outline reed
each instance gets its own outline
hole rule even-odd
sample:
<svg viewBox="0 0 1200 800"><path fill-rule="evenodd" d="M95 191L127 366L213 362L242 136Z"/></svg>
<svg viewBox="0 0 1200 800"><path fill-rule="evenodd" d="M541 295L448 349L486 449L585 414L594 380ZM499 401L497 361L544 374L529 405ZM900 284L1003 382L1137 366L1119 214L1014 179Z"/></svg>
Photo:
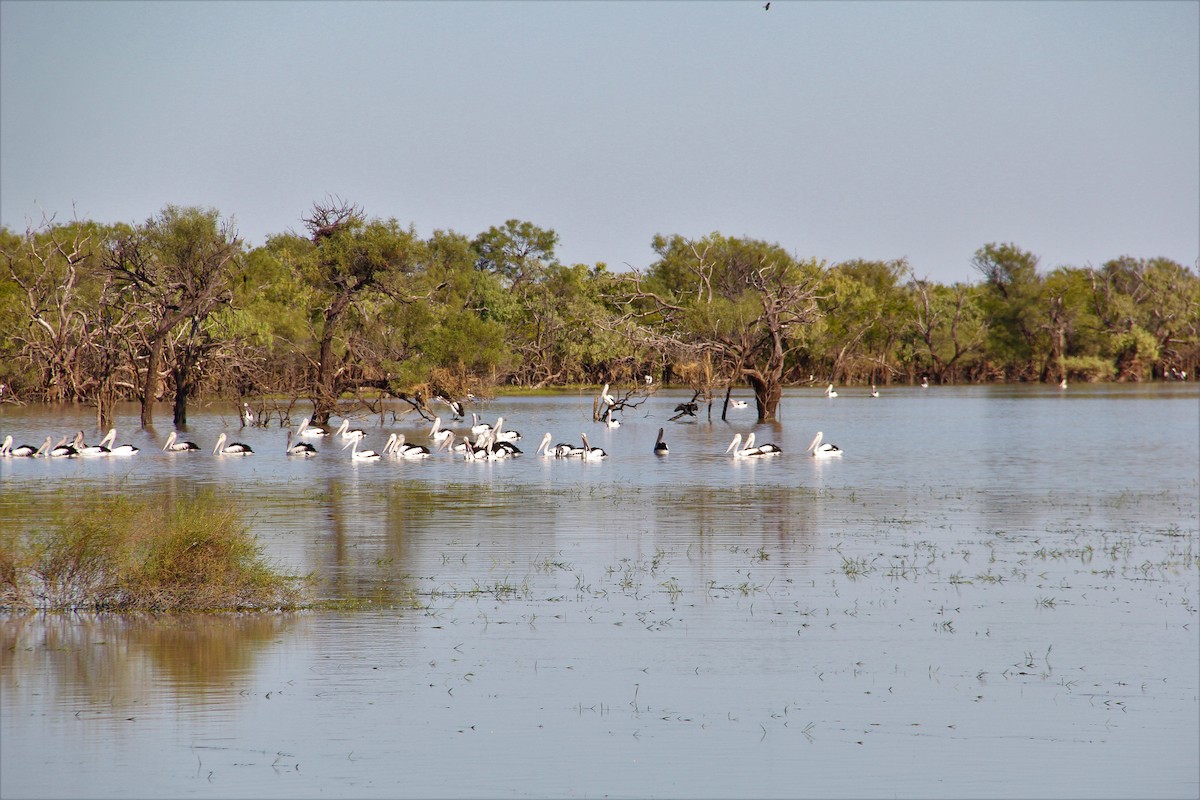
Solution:
<svg viewBox="0 0 1200 800"><path fill-rule="evenodd" d="M277 572L268 564L258 543L242 520L236 503L207 490L185 498L146 500L92 493L77 500L62 494L26 499L33 511L23 517L26 525L5 525L6 532L0 536L0 608L10 609L114 611L203 611L296 608L301 600L301 580Z"/></svg>

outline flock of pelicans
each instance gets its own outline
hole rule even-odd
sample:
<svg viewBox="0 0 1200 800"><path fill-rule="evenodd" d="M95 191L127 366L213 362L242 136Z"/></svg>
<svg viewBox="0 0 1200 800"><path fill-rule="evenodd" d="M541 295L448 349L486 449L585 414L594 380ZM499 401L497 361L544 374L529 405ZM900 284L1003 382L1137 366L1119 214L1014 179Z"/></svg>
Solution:
<svg viewBox="0 0 1200 800"><path fill-rule="evenodd" d="M381 451L358 448L367 435L362 429L351 429L346 419L333 432L304 419L295 433L288 429L286 451L288 456L311 457L318 452L311 439L341 441L343 450L348 448L353 461L372 461L384 458L416 459L429 457L434 452L445 451L468 460L502 460L523 454L516 442L522 438L519 432L504 428L504 417L499 417L494 426L482 421L474 414L469 432L457 433L442 426L441 417L435 418L428 435L434 448L407 442L404 434L391 434ZM83 431L55 442L48 435L42 445L13 445L13 436L6 436L0 448L0 457L61 458L119 457L137 455L139 448L131 444L115 444L116 431L113 427L96 446L85 444ZM552 443L552 434L546 433L535 451L539 456L569 459L600 460L608 455L603 448L591 446L585 433L581 433L581 443ZM783 451L774 443L757 444L752 431L744 438L738 433L724 452L738 459L776 456ZM255 454L250 445L230 440L221 432L211 453L216 456L246 456ZM818 432L806 451L818 458L841 456L843 451L835 445L823 441L823 433ZM172 431L161 450L170 453L198 452L203 449L194 442L182 440ZM670 452L660 427L653 451L654 455L665 456Z"/></svg>

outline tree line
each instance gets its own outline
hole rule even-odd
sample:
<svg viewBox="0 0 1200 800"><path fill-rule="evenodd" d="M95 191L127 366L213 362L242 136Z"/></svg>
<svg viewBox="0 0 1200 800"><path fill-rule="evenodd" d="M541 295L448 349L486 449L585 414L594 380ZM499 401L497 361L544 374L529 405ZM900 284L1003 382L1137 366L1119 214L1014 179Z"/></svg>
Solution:
<svg viewBox="0 0 1200 800"><path fill-rule="evenodd" d="M175 425L186 425L189 399L311 401L317 423L349 401L368 407L384 398L399 399L426 416L432 403L492 392L499 386L540 387L595 383L640 387L645 380L691 387L699 399L747 385L755 392L760 422L774 419L784 386L862 384L1034 381L1142 381L1193 376L1200 361L1200 278L1192 269L1165 258L1116 257L1100 266L1039 268L1038 256L1010 243L986 243L972 257L979 281L944 285L919 277L905 260L830 263L795 256L777 244L713 233L700 238L658 234L652 242L656 260L643 269L611 273L604 264L564 264L556 257L557 233L514 219L473 236L439 229L426 239L392 219L371 218L359 206L331 196L315 203L303 218L304 231L279 233L257 248L246 248L231 221L214 209L169 205L140 225L45 220L21 233L0 227L0 400L88 403L104 428L117 400L139 401L142 426L152 426L155 401L171 400Z"/></svg>

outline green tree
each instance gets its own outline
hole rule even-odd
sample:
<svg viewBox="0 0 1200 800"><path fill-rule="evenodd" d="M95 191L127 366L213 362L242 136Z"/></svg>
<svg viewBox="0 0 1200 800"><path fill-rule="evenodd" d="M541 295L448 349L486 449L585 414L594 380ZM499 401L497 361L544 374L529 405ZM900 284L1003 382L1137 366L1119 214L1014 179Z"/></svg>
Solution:
<svg viewBox="0 0 1200 800"><path fill-rule="evenodd" d="M127 235L121 235L110 240L105 256L105 267L116 282L127 287L135 299L142 319L141 331L145 363L139 394L142 427L153 425L153 407L162 378L163 354L169 340L185 322L182 345L171 367L175 380L175 424L186 424L186 401L199 355L203 323L216 308L229 302L230 264L242 255L242 246L229 220L221 220L218 210L168 205L157 215Z"/></svg>
<svg viewBox="0 0 1200 800"><path fill-rule="evenodd" d="M988 354L993 363L999 363L1009 378L1031 378L1036 375L1048 349L1041 320L1042 304L1041 279L1037 272L1038 257L1011 244L987 244L973 255L972 265L984 278L985 293L983 298L989 333Z"/></svg>
<svg viewBox="0 0 1200 800"><path fill-rule="evenodd" d="M710 356L726 380L746 380L755 392L759 422L774 421L782 394L785 363L800 329L817 317L817 286L824 266L814 261L798 262L777 245L754 240L731 238L714 233L700 240L655 236L654 247L658 257L645 280L636 272L628 279L625 299L630 305L625 321L639 320L661 343L693 354L700 363Z"/></svg>

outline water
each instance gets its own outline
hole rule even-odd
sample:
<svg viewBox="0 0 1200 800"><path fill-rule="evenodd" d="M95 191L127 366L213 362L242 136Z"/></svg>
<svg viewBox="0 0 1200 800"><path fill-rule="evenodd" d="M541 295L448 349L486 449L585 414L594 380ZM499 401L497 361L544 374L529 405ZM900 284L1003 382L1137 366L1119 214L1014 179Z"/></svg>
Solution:
<svg viewBox="0 0 1200 800"><path fill-rule="evenodd" d="M273 561L286 570L315 574L318 597L357 599L359 611L138 617L54 614L0 617L0 795L7 797L143 796L670 797L1195 797L1200 791L1200 638L1197 546L1200 505L1200 392L1195 384L1142 386L884 388L877 400L850 388L833 400L811 389L788 393L777 425L753 426L751 409L731 412L734 422L667 423L682 393L658 393L611 430L592 423L590 395L501 398L474 409L522 433L523 458L471 464L440 454L423 461L356 463L330 442L315 459L288 459L279 427L239 429L233 408L194 410L188 436L209 452L161 454L170 418L153 434L136 429L136 408L121 409L117 440L143 447L133 459L0 460L0 519L9 520L29 495L70 487L182 495L210 485L234 495ZM35 443L91 426L90 412L0 407L0 434ZM545 431L574 442L582 431L611 455L601 462L543 460L531 454ZM734 433L752 431L786 451L777 459L736 461L723 453ZM376 450L393 430L424 444L428 423L356 418ZM214 458L210 448L221 431L256 448L255 457ZM846 453L823 463L801 454L818 429ZM664 460L650 453L660 425L672 450Z"/></svg>

